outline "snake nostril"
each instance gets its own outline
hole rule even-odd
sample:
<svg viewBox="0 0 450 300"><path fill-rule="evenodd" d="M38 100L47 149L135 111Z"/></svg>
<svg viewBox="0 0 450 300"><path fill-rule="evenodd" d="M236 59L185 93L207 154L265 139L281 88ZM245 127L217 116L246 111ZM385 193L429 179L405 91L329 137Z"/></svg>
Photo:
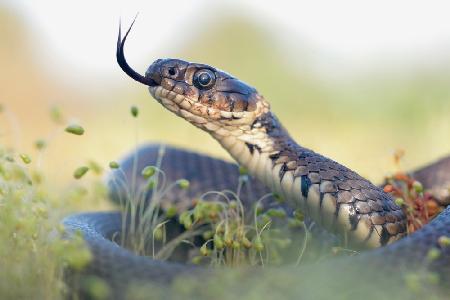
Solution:
<svg viewBox="0 0 450 300"><path fill-rule="evenodd" d="M169 75L171 76L175 76L176 74L177 73L175 68L174 67L170 67L168 70Z"/></svg>

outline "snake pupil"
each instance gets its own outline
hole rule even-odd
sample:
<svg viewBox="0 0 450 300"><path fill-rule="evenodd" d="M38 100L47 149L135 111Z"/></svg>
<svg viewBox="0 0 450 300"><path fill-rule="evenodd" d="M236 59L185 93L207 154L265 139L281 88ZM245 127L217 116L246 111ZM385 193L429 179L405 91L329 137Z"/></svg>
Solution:
<svg viewBox="0 0 450 300"><path fill-rule="evenodd" d="M205 72L206 73L202 73L199 77L199 83L204 86L208 85L211 80L211 78L209 74Z"/></svg>

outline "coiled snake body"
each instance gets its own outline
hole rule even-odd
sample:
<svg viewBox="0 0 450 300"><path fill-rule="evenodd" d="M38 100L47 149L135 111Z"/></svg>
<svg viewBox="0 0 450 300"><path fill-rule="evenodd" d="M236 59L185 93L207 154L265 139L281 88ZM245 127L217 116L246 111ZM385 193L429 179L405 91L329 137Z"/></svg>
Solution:
<svg viewBox="0 0 450 300"><path fill-rule="evenodd" d="M336 260L336 265L360 265L368 274L379 273L385 268L420 265L431 248L439 249L441 255L429 267L440 272L448 280L450 264L450 250L439 244L438 239L443 236L450 236L450 207L418 232L405 238L406 228L406 218L402 211L384 191L349 169L336 162L299 145L292 139L272 112L268 102L253 88L230 75L208 65L191 63L176 59L160 59L152 63L143 77L129 67L124 58L123 49L129 30L122 41L119 33L117 57L120 66L132 78L148 86L152 96L166 108L212 136L223 146L238 163L248 169L250 174L259 181L252 180L252 187L243 193L244 201L256 200L267 191L261 182L271 191L281 194L289 203L290 207L299 208L322 227L339 235L346 235L353 246L359 248L382 248L369 251L355 258ZM124 286L134 279L156 282L167 282L182 274L210 272L204 269L174 263L155 261L145 257L136 256L110 241L111 236L120 230L120 213L94 213L69 216L64 222L68 230L81 230L94 255L94 260L88 271L106 279L115 287ZM169 178L188 178L192 183L191 191L172 195L181 199L188 198L205 191L235 187L238 171L235 165L178 149L168 148L162 166ZM156 148L149 146L141 149L138 154L140 166L155 163ZM444 182L450 182L449 161L445 161L447 170ZM132 168L128 160L123 167L129 173ZM322 281L327 276L321 275Z"/></svg>

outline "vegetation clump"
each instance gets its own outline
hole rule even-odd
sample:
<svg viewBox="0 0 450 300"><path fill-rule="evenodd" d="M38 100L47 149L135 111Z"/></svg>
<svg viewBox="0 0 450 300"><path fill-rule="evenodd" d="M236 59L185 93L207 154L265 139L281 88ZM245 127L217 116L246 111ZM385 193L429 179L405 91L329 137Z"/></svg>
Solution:
<svg viewBox="0 0 450 300"><path fill-rule="evenodd" d="M0 298L5 299L51 299L62 298L68 291L62 279L63 269L69 267L79 271L91 260L91 254L85 246L81 235L77 234L71 239L64 239L65 230L59 223L60 207L45 190L26 165L32 163L28 155L23 154L19 155L22 163L14 159L15 153L0 149L0 237L1 243L0 252Z"/></svg>
<svg viewBox="0 0 450 300"><path fill-rule="evenodd" d="M305 251L308 241L309 230L305 224L301 213L296 212L290 216L276 203L264 210L262 202L272 194L267 195L258 201L251 207L245 207L240 199L239 192L248 179L248 175L242 170L236 191L229 190L208 192L197 199L193 199L191 206L178 207L165 197L173 189L190 189L190 182L184 178L171 182L167 182L165 172L159 167L165 153L162 147L156 166L146 166L139 172L141 177L145 179L145 184L136 191L130 190L133 185L115 177L115 185L126 190L120 195L127 195L120 200L123 212L122 231L117 242L140 255L146 255L155 259L170 260L180 247L185 249L184 262L217 266L241 267L248 265L278 265L292 260L299 264ZM284 252L296 253L287 257ZM113 164L113 168L119 168L118 164ZM137 182L137 178L133 178L132 182Z"/></svg>
<svg viewBox="0 0 450 300"><path fill-rule="evenodd" d="M434 197L431 193L425 190L421 183L414 179L400 168L400 162L404 155L404 151L397 151L394 155L394 163L398 170L392 175L386 177L385 182L384 191L393 195L396 204L402 208L406 215L408 221L407 230L408 234L412 233L428 223L443 210L443 208Z"/></svg>

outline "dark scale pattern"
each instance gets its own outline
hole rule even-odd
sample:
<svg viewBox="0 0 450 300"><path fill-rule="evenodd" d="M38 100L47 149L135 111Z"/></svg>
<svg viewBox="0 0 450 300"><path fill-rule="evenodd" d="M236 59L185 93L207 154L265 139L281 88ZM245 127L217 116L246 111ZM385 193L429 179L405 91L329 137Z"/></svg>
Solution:
<svg viewBox="0 0 450 300"><path fill-rule="evenodd" d="M239 179L239 169L237 165L207 156L192 152L182 150L172 147L166 147L164 153L162 160L161 169L165 172L167 182L174 182L180 179L188 179L190 183L190 188L186 190L175 187L168 192L166 197L182 208L190 207L192 199L197 199L207 192L228 190L235 191L237 190ZM126 191L117 184L118 181L132 182L134 155L130 154L120 162L121 170L117 170L112 172L107 180L111 197L115 203L119 203L119 197L125 197ZM158 157L158 152L161 145L153 145L141 146L137 151L137 162L136 175L137 183L135 188L137 193L142 192L146 186L146 180L140 175L143 168L150 165L156 165ZM247 208L254 202L270 192L265 186L258 181L251 178L243 187L241 191L240 198ZM273 198L269 197L266 202L272 202ZM227 181L222 179L227 177ZM149 198L150 194L146 196Z"/></svg>
<svg viewBox="0 0 450 300"><path fill-rule="evenodd" d="M302 197L307 198L308 196L309 189L311 185L311 181L310 180L306 175L302 175L301 186Z"/></svg>
<svg viewBox="0 0 450 300"><path fill-rule="evenodd" d="M380 188L375 186L349 169L312 151L296 146L296 152L299 153L298 159L305 163L301 166L302 180L302 192L303 196L307 196L305 192L306 188L312 182L320 185L320 199L324 198L325 194L330 193L337 199L335 215L338 215L341 203L345 203L351 206L349 220L352 230L356 229L363 215L371 222L370 229L375 225L382 225L382 232L377 232L380 236L380 243L383 245L389 241L390 237L403 234L406 230L405 217L400 208L394 205L391 197L383 192ZM386 214L390 216L388 219L385 218ZM283 151L279 154L283 157ZM389 230L386 228L389 224ZM372 219L376 220L375 224Z"/></svg>
<svg viewBox="0 0 450 300"><path fill-rule="evenodd" d="M319 207L322 208L323 200L328 193L335 201L335 209L334 218L338 218L341 205L344 204L349 213L347 223L354 232L361 221L365 223L367 234L366 241L375 233L379 235L379 244L384 245L403 236L406 232L406 218L400 207L395 205L391 196L387 194L380 188L371 183L351 170L328 158L300 146L292 140L273 114L269 112L260 117L253 125L253 127L262 127L274 142L273 150L270 155L274 168L281 163L280 174L280 182L287 171L294 171L294 178L301 177L301 192L303 197L307 198L311 186L315 184L319 185ZM347 230L340 228L327 228L333 230L339 230L344 232ZM332 225L336 223L332 222L321 222ZM346 227L346 224L341 224L341 227Z"/></svg>

